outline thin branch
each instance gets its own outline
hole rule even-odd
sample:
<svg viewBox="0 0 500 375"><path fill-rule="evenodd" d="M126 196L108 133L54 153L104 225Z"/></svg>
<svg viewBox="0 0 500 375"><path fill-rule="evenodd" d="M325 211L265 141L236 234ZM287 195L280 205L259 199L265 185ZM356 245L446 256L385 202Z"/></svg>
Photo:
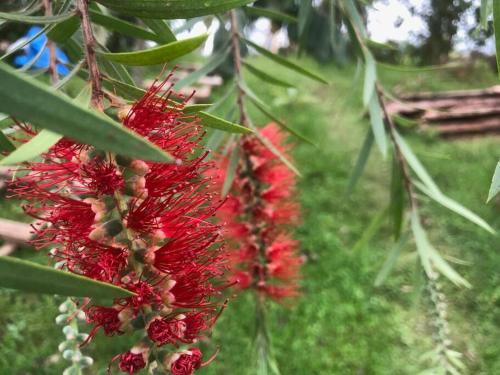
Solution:
<svg viewBox="0 0 500 375"><path fill-rule="evenodd" d="M236 11L232 10L230 13L231 35L231 40L233 56L235 75L235 79L237 90L237 104L239 109L240 115L240 123L246 126L248 123L244 102L245 93L241 85L241 57L240 44Z"/></svg>
<svg viewBox="0 0 500 375"><path fill-rule="evenodd" d="M49 51L49 72L51 76L52 84L55 85L59 80L57 69L56 47L54 42L47 38L47 47ZM43 4L45 11L45 16L52 16L52 7L51 0L43 0Z"/></svg>
<svg viewBox="0 0 500 375"><path fill-rule="evenodd" d="M82 28L86 59L90 77L92 89L91 103L96 108L101 111L103 110L103 93L101 85L101 77L96 58L95 49L96 42L93 33L88 10L88 0L76 0L77 9L81 19Z"/></svg>

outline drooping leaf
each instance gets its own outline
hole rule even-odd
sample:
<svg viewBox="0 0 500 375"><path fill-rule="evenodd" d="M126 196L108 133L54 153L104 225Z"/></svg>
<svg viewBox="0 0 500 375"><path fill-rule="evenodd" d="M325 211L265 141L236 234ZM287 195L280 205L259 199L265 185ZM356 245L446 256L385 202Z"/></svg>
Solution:
<svg viewBox="0 0 500 375"><path fill-rule="evenodd" d="M343 0L341 3L345 10L349 18L352 25L360 35L360 38L367 39L368 35L361 15L356 6L355 2L352 0Z"/></svg>
<svg viewBox="0 0 500 375"><path fill-rule="evenodd" d="M262 55L279 64L285 67L303 75L310 78L325 84L329 84L326 80L318 74L302 67L278 55L273 53L258 45L244 38L242 38L246 44L254 48L258 52Z"/></svg>
<svg viewBox="0 0 500 375"><path fill-rule="evenodd" d="M146 19L148 18L142 20L156 35L158 39L157 42L161 44L171 43L176 41L177 39L175 35L165 20L159 19Z"/></svg>
<svg viewBox="0 0 500 375"><path fill-rule="evenodd" d="M294 85L269 74L262 70L255 67L244 61L243 66L251 73L255 76L263 81L263 82L275 85L289 88L294 87Z"/></svg>
<svg viewBox="0 0 500 375"><path fill-rule="evenodd" d="M116 53L106 52L99 52L100 55L108 60L128 65L140 66L160 64L174 60L191 52L200 46L206 39L208 34L202 35L182 40L140 51Z"/></svg>
<svg viewBox="0 0 500 375"><path fill-rule="evenodd" d="M110 299L134 296L134 293L120 287L91 279L86 277L44 266L31 262L8 256L0 256L0 287L15 289L28 292L47 294L56 294L65 296L80 297L88 297L100 299Z"/></svg>
<svg viewBox="0 0 500 375"><path fill-rule="evenodd" d="M145 29L134 24L109 15L93 10L89 10L89 14L92 22L96 24L100 25L104 27L108 30L120 33L124 35L142 39L154 41L159 43L163 43L163 39L153 32Z"/></svg>
<svg viewBox="0 0 500 375"><path fill-rule="evenodd" d="M4 64L0 64L0 111L8 114L21 120L31 122L35 125L48 129L84 143L88 143L102 149L148 160L163 161L168 161L172 158L162 150L148 141L102 114L94 112L72 102L69 98L54 91L40 82L16 71L12 68Z"/></svg>
<svg viewBox="0 0 500 375"><path fill-rule="evenodd" d="M401 253L409 238L409 234L407 233L400 237L397 243L393 246L386 259L382 267L376 277L374 284L375 288L381 286L394 267L395 264Z"/></svg>
<svg viewBox="0 0 500 375"><path fill-rule="evenodd" d="M488 20L490 13L491 15L492 7L492 0L481 0L480 9L480 17L481 25L483 29L486 29L488 25Z"/></svg>
<svg viewBox="0 0 500 375"><path fill-rule="evenodd" d="M384 158L387 156L387 140L386 133L382 111L379 100L377 95L372 95L369 104L369 113L370 121L375 141Z"/></svg>
<svg viewBox="0 0 500 375"><path fill-rule="evenodd" d="M18 22L32 24L51 24L61 22L66 20L74 16L75 14L74 12L70 12L58 15L46 16L34 16L12 13L0 12L0 18L5 20Z"/></svg>
<svg viewBox="0 0 500 375"><path fill-rule="evenodd" d="M222 130L227 132L241 134L252 133L252 129L230 122L206 112L202 111L197 113L197 117L201 120L201 125L211 128Z"/></svg>
<svg viewBox="0 0 500 375"><path fill-rule="evenodd" d="M491 233L495 233L494 229L485 221L477 215L457 202L440 192L437 192L427 188L425 185L417 181L415 184L420 190L432 199L450 210L462 216L468 220L481 227Z"/></svg>
<svg viewBox="0 0 500 375"><path fill-rule="evenodd" d="M190 86L197 82L201 78L211 72L224 62L229 54L230 50L229 49L225 49L212 55L210 59L200 68L189 74L183 78L178 81L174 86L174 90L179 90L185 87Z"/></svg>
<svg viewBox="0 0 500 375"><path fill-rule="evenodd" d="M225 197L231 189L236 173L237 168L240 157L240 150L239 145L240 144L236 143L232 151L230 156L225 178L223 185L222 192L222 197Z"/></svg>
<svg viewBox="0 0 500 375"><path fill-rule="evenodd" d="M243 7L244 11L249 14L257 16L260 16L287 23L297 23L298 21L296 17L290 15L271 8L267 8L252 6L246 6L248 7Z"/></svg>
<svg viewBox="0 0 500 375"><path fill-rule="evenodd" d="M360 238L355 244L352 249L353 253L357 252L365 248L368 243L376 234L379 230L383 224L386 217L388 213L388 208L386 208L378 212L372 219L370 223L365 230Z"/></svg>
<svg viewBox="0 0 500 375"><path fill-rule="evenodd" d="M359 179L363 173L371 151L374 140L374 138L372 130L368 130L364 141L361 149L359 153L354 167L351 172L346 193L349 196L354 189Z"/></svg>
<svg viewBox="0 0 500 375"><path fill-rule="evenodd" d="M160 0L96 0L100 3L113 10L126 15L134 16L143 18L166 19L181 19L192 18L207 15L223 13L231 9L243 6L255 0Z"/></svg>
<svg viewBox="0 0 500 375"><path fill-rule="evenodd" d="M395 140L405 159L415 173L429 190L440 193L440 190L419 160L406 142L399 134L397 131L393 132Z"/></svg>
<svg viewBox="0 0 500 375"><path fill-rule="evenodd" d="M376 64L375 60L370 52L366 50L365 54L365 72L363 92L363 103L366 108L371 104L371 99L374 94L375 96L375 86L377 77L376 68Z"/></svg>
<svg viewBox="0 0 500 375"><path fill-rule="evenodd" d="M422 227L418 212L414 209L411 215L411 225L417 248L423 267L428 277L432 277L435 269L441 273L456 285L461 286L470 287L470 284L451 267L441 256L429 241L426 233Z"/></svg>
<svg viewBox="0 0 500 375"><path fill-rule="evenodd" d="M494 174L492 178L492 182L490 187L488 196L487 201L488 202L500 192L500 160L497 164Z"/></svg>

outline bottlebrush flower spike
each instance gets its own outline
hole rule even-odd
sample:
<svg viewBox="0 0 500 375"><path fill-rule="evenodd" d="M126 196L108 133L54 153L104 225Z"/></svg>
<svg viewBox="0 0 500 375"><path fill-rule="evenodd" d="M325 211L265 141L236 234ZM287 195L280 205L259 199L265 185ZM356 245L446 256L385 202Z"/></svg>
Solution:
<svg viewBox="0 0 500 375"><path fill-rule="evenodd" d="M293 199L295 182L295 175L266 147L256 137L246 136L241 141L242 159L237 167L229 198L217 213L226 228L226 236L232 249L231 256L232 281L241 289L253 288L275 300L281 300L297 296L299 292L300 267L303 261L297 250L298 242L291 239L288 229L299 221L299 206ZM276 148L285 155L289 153L289 146L285 145L283 136L276 124L270 123L261 130L261 134L274 144ZM229 161L223 158L218 176L219 189L225 181L224 170Z"/></svg>
<svg viewBox="0 0 500 375"><path fill-rule="evenodd" d="M174 156L176 162L167 164L128 159L119 155L111 155L66 139L61 140L44 155L42 162L26 163L24 176L17 179L12 188L14 195L29 201L24 210L39 221L35 228L38 237L34 242L37 247L54 244L51 254L56 261L71 272L114 284L134 292L134 297L116 299L107 307L92 304L82 307L91 326L90 339L99 329L109 336L126 334L136 329L144 330L144 339L129 351L117 355L113 360L122 372L133 374L150 364L160 368L166 364L154 362L158 355L158 347L173 346L176 359L163 370L188 375L201 366L201 351L193 347L181 354L177 353L179 345L191 345L210 330L223 306L221 291L226 283L223 276L227 261L220 239L220 227L211 220L222 203L210 185L214 184L207 171L215 167L205 160L207 152L198 144L203 135L198 119L181 112L187 100L180 104L170 102L171 87L165 90L166 81L151 89L122 116L123 125L137 132ZM28 135L33 135L32 129L25 127Z"/></svg>

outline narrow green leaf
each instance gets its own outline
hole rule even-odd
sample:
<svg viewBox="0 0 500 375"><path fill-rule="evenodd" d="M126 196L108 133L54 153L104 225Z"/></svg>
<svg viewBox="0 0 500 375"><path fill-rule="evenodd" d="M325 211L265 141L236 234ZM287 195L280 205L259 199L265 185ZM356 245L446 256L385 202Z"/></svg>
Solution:
<svg viewBox="0 0 500 375"><path fill-rule="evenodd" d="M252 130L246 127L230 122L206 112L202 111L197 113L197 117L201 120L201 124L206 127L217 129L232 133L240 133L238 134L252 133Z"/></svg>
<svg viewBox="0 0 500 375"><path fill-rule="evenodd" d="M191 105L186 105L182 110L183 113L188 114L192 114L197 113L201 111L205 111L211 107L211 104L193 104Z"/></svg>
<svg viewBox="0 0 500 375"><path fill-rule="evenodd" d="M174 42L178 39L170 28L168 24L165 20L157 19L143 19L143 22L154 32L158 39L157 42L163 44Z"/></svg>
<svg viewBox="0 0 500 375"><path fill-rule="evenodd" d="M98 54L97 57L98 63L110 77L125 83L129 85L136 86L134 80L129 72L125 66L119 63L113 62L105 58ZM110 52L106 47L101 45L101 49L105 52Z"/></svg>
<svg viewBox="0 0 500 375"><path fill-rule="evenodd" d="M115 92L119 95L125 99L130 100L136 100L142 98L146 93L146 91L142 89L137 87L115 79L107 77L103 77L103 87L111 92Z"/></svg>
<svg viewBox="0 0 500 375"><path fill-rule="evenodd" d="M392 223L393 229L393 233L395 240L399 239L401 233L404 213L405 198L404 189L404 179L401 167L395 156L394 155L392 163L391 185L390 204L390 215Z"/></svg>
<svg viewBox="0 0 500 375"><path fill-rule="evenodd" d="M283 13L277 10L271 8L267 8L252 6L246 6L248 7L243 7L244 11L248 14L269 18L277 21L281 21L287 23L296 23L298 22L297 18L288 14Z"/></svg>
<svg viewBox="0 0 500 375"><path fill-rule="evenodd" d="M164 19L183 19L215 14L223 13L231 9L243 6L255 0L161 0L98 0L96 1L111 9L126 15L134 16L143 18Z"/></svg>
<svg viewBox="0 0 500 375"><path fill-rule="evenodd" d="M250 95L249 98L257 109L267 117L273 121L278 125L284 130L288 132L300 140L315 146L315 143L295 130L290 127L285 123L273 114L271 110L261 101Z"/></svg>
<svg viewBox="0 0 500 375"><path fill-rule="evenodd" d="M365 248L368 243L376 234L379 230L383 224L386 217L388 213L388 208L383 209L385 210L380 211L375 215L366 229L363 233L361 237L355 244L352 249L353 253L357 252Z"/></svg>
<svg viewBox="0 0 500 375"><path fill-rule="evenodd" d="M480 9L480 14L481 28L486 29L488 25L488 20L490 13L491 15L492 7L492 0L481 0Z"/></svg>
<svg viewBox="0 0 500 375"><path fill-rule="evenodd" d="M345 8L347 14L350 19L351 23L356 30L360 34L360 38L367 39L368 35L361 15L356 6L355 2L352 0L343 0L341 3Z"/></svg>
<svg viewBox="0 0 500 375"><path fill-rule="evenodd" d="M249 122L249 126L253 131L258 140L274 154L279 158L281 162L297 175L301 176L300 172L294 164L278 149L277 149L275 145L259 132L255 125Z"/></svg>
<svg viewBox="0 0 500 375"><path fill-rule="evenodd" d="M40 82L16 71L12 68L4 64L0 64L0 111L15 117L21 120L26 121L85 143L89 143L101 149L147 160L168 161L172 158L162 150L148 141L102 114L94 112L76 104L66 97L52 90Z"/></svg>
<svg viewBox="0 0 500 375"><path fill-rule="evenodd" d="M270 75L262 70L259 69L255 67L244 61L243 66L251 73L255 76L263 81L263 82L279 86L290 88L294 87L294 85L292 84Z"/></svg>
<svg viewBox="0 0 500 375"><path fill-rule="evenodd" d="M400 237L398 242L393 246L386 259L382 267L376 277L374 284L375 287L380 287L383 283L392 270L394 266L409 238L409 234L407 233Z"/></svg>
<svg viewBox="0 0 500 375"><path fill-rule="evenodd" d="M488 196L487 201L488 202L500 192L500 160L497 164L494 174L492 178L492 182L490 187Z"/></svg>
<svg viewBox="0 0 500 375"><path fill-rule="evenodd" d="M387 141L385 128L383 116L378 97L373 94L368 105L370 121L375 141L384 158L386 158L387 154Z"/></svg>
<svg viewBox="0 0 500 375"><path fill-rule="evenodd" d="M248 45L254 48L258 52L264 56L277 63L287 68L295 71L303 75L322 83L329 84L326 80L318 74L304 68L278 55L273 53L258 45L244 38L241 39Z"/></svg>
<svg viewBox="0 0 500 375"><path fill-rule="evenodd" d="M102 299L122 298L127 297L134 296L134 293L114 285L98 281L82 276L63 271L12 257L6 256L0 257L0 287L16 289L28 292L47 294L56 294L65 296L80 297L88 297Z"/></svg>
<svg viewBox="0 0 500 375"><path fill-rule="evenodd" d="M197 82L198 80L214 70L225 61L229 54L230 50L228 48L214 54L207 62L204 66L189 74L177 82L174 86L174 90L179 90L187 86L190 86Z"/></svg>
<svg viewBox="0 0 500 375"><path fill-rule="evenodd" d="M0 57L0 61L5 59L13 54L18 52L19 51L34 40L44 33L50 31L53 27L53 25L47 25L38 32L33 35L29 38L27 38L23 41L20 43L16 43L15 47L14 47L8 52Z"/></svg>
<svg viewBox="0 0 500 375"><path fill-rule="evenodd" d="M10 140L4 133L0 131L0 151L3 152L11 152L15 150L16 148L14 145Z"/></svg>
<svg viewBox="0 0 500 375"><path fill-rule="evenodd" d="M460 215L491 233L494 234L495 232L493 228L485 221L477 215L457 202L442 193L431 190L421 183L417 181L415 184L422 192L440 204L452 211Z"/></svg>
<svg viewBox="0 0 500 375"><path fill-rule="evenodd" d="M440 190L426 170L425 168L418 159L404 139L401 137L397 131L394 131L394 137L400 149L406 160L412 169L428 189L433 191L440 194Z"/></svg>
<svg viewBox="0 0 500 375"><path fill-rule="evenodd" d="M229 159L229 163L226 172L226 176L223 184L222 193L222 197L225 197L229 192L232 186L234 179L236 175L236 172L240 157L240 148L238 143L236 143L232 151Z"/></svg>
<svg viewBox="0 0 500 375"><path fill-rule="evenodd" d="M495 37L496 55L497 63L497 67L499 71L499 75L500 73L500 1L496 0L497 1L493 1L493 22Z"/></svg>
<svg viewBox="0 0 500 375"><path fill-rule="evenodd" d="M365 72L363 94L363 103L365 107L368 107L370 104L372 96L375 95L375 86L377 77L376 68L376 64L375 60L370 52L366 51L364 55L365 57Z"/></svg>
<svg viewBox="0 0 500 375"><path fill-rule="evenodd" d="M73 77L75 77L86 63L85 59L81 59L66 76L55 85L53 87L55 90L60 89L66 85Z"/></svg>
<svg viewBox="0 0 500 375"><path fill-rule="evenodd" d="M374 140L374 138L372 130L368 130L364 141L361 149L358 155L355 166L352 170L349 180L348 185L346 192L347 196L351 194L355 187L359 179L363 173L369 157L372 147Z"/></svg>
<svg viewBox="0 0 500 375"><path fill-rule="evenodd" d="M5 20L18 22L32 24L51 24L61 22L66 20L74 16L75 14L74 12L70 12L58 15L48 16L32 16L14 13L10 13L0 12L0 18Z"/></svg>
<svg viewBox="0 0 500 375"><path fill-rule="evenodd" d="M204 33L204 35L193 37L145 50L130 52L115 53L105 52L99 52L99 55L111 61L122 63L128 65L140 66L160 64L174 60L191 52L197 48L206 40L208 35Z"/></svg>
<svg viewBox="0 0 500 375"><path fill-rule="evenodd" d="M80 25L80 19L76 14L68 19L62 22L57 23L48 33L47 31L47 37L51 40L57 43L61 44L67 41L76 31Z"/></svg>
<svg viewBox="0 0 500 375"><path fill-rule="evenodd" d="M93 10L89 10L89 14L91 19L93 23L100 25L104 27L108 30L120 33L129 36L142 39L154 41L159 43L163 43L163 39L153 32L147 30L134 24L109 15Z"/></svg>
<svg viewBox="0 0 500 375"><path fill-rule="evenodd" d="M418 212L414 209L411 215L411 225L417 248L424 270L429 277L432 277L434 268L441 273L456 285L461 286L470 287L470 284L453 269L441 256L429 241L426 233L422 227Z"/></svg>
<svg viewBox="0 0 500 375"><path fill-rule="evenodd" d="M23 144L19 147L16 150L0 161L0 165L11 165L33 159L37 157L46 151L52 146L58 142L62 137L61 135L52 132L46 129L43 129L28 142Z"/></svg>

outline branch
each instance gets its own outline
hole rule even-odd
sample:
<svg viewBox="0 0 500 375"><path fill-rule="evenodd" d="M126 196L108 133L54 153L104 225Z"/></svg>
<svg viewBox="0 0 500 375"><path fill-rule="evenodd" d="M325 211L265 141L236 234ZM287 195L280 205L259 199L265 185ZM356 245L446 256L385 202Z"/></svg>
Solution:
<svg viewBox="0 0 500 375"><path fill-rule="evenodd" d="M239 109L240 115L240 124L247 126L248 124L248 120L245 109L244 100L245 93L241 85L241 54L239 42L238 24L237 22L236 11L232 10L230 13L231 35L231 40L233 55L235 75L236 79L237 97L237 104Z"/></svg>
<svg viewBox="0 0 500 375"><path fill-rule="evenodd" d="M57 71L57 67L56 48L55 43L51 40L47 38L47 47L49 51L49 72L51 76L52 84L56 84L59 79ZM52 16L52 7L51 0L43 0L43 4L45 11L45 16Z"/></svg>
<svg viewBox="0 0 500 375"><path fill-rule="evenodd" d="M77 9L81 19L82 28L86 59L90 77L92 89L91 103L97 110L103 111L103 92L101 86L101 75L97 63L95 51L94 49L96 44L89 16L88 7L88 0L76 0Z"/></svg>

